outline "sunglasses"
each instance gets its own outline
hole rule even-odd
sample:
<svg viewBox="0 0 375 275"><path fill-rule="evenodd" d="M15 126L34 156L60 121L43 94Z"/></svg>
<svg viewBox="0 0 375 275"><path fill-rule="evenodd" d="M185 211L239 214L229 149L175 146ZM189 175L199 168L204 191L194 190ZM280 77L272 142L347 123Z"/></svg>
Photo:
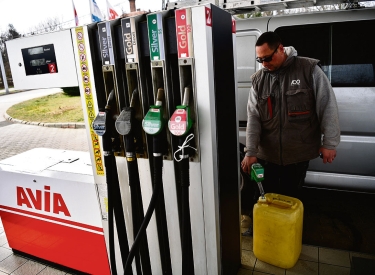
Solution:
<svg viewBox="0 0 375 275"><path fill-rule="evenodd" d="M279 44L270 56L262 58L256 57L256 61L260 63L266 62L270 62L272 60L273 56L277 50L280 44Z"/></svg>

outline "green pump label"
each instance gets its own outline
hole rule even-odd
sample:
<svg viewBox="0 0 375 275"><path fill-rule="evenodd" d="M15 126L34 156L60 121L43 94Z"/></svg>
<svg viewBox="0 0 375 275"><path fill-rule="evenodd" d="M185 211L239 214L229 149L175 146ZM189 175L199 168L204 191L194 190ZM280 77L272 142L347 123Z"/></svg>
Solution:
<svg viewBox="0 0 375 275"><path fill-rule="evenodd" d="M150 54L151 60L164 60L165 58L164 44L162 14L160 13L156 13L158 14L151 14L147 15L148 34L149 38L149 42Z"/></svg>
<svg viewBox="0 0 375 275"><path fill-rule="evenodd" d="M155 135L159 133L163 127L163 123L162 110L159 108L152 108L156 106L151 106L150 110L148 112L144 118L142 122L142 126L144 131L148 134L153 135Z"/></svg>

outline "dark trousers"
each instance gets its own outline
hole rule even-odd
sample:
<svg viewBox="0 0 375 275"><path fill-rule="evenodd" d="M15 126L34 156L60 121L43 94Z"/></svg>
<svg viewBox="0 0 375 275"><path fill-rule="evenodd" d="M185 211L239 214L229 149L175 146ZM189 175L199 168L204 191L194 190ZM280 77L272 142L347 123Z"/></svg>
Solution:
<svg viewBox="0 0 375 275"><path fill-rule="evenodd" d="M272 163L259 159L258 158L258 162L264 167L264 179L262 182L263 188L265 193L275 193L283 195L290 196L296 198L300 198L300 192L304 183L305 178L307 169L308 169L309 161L301 162L283 166ZM254 192L253 203L256 203L260 195L259 189L257 184L253 181ZM252 211L250 212L251 216L252 216Z"/></svg>

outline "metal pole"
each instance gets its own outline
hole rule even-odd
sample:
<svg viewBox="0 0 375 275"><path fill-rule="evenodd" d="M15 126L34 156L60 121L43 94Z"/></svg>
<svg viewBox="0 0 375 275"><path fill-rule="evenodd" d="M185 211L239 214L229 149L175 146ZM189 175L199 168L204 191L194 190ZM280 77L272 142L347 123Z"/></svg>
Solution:
<svg viewBox="0 0 375 275"><path fill-rule="evenodd" d="M0 53L0 69L2 73L2 77L4 85L6 95L7 94L9 94L9 90L6 76L5 69L4 65L1 50Z"/></svg>

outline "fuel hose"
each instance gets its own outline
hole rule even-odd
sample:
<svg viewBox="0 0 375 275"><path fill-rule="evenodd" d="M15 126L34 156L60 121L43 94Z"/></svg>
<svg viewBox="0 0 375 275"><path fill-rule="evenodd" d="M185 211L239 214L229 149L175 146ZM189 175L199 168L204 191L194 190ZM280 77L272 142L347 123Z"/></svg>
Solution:
<svg viewBox="0 0 375 275"><path fill-rule="evenodd" d="M143 206L140 185L138 166L136 152L135 132L138 128L136 124L138 123L135 117L136 108L139 107L138 92L136 88L132 94L130 106L123 109L116 121L116 129L118 133L124 136L125 141L127 166L128 166L128 176L131 195L132 214L133 222L133 230L134 238L138 233L142 222L144 218ZM135 253L135 259L137 274L151 275L151 267L147 240L147 236L145 235L140 241L139 253Z"/></svg>
<svg viewBox="0 0 375 275"><path fill-rule="evenodd" d="M93 122L93 130L100 136L102 136L104 159L105 166L108 198L108 235L109 241L110 263L112 274L117 274L115 249L114 240L114 220L116 223L117 233L120 245L120 250L122 259L126 259L129 253L129 250L126 231L125 218L124 220L120 191L115 155L113 150L117 150L116 137L114 123L114 116L112 111L112 107L114 103L114 91L112 90L109 95L107 101L104 111L102 109ZM125 264L122 260L123 267L125 268ZM132 271L126 274L132 275Z"/></svg>
<svg viewBox="0 0 375 275"><path fill-rule="evenodd" d="M143 128L147 134L153 135L153 193L147 210L143 221L137 235L131 248L125 266L125 270L124 274L127 275L130 269L131 264L138 250L139 244L142 238L145 234L146 229L150 221L154 211L156 207L157 200L162 188L163 181L162 180L163 158L163 142L161 133L164 126L162 104L161 98L164 97L163 89L158 89L157 97L156 101L156 105L150 107L150 111L146 115L144 119L142 124Z"/></svg>

